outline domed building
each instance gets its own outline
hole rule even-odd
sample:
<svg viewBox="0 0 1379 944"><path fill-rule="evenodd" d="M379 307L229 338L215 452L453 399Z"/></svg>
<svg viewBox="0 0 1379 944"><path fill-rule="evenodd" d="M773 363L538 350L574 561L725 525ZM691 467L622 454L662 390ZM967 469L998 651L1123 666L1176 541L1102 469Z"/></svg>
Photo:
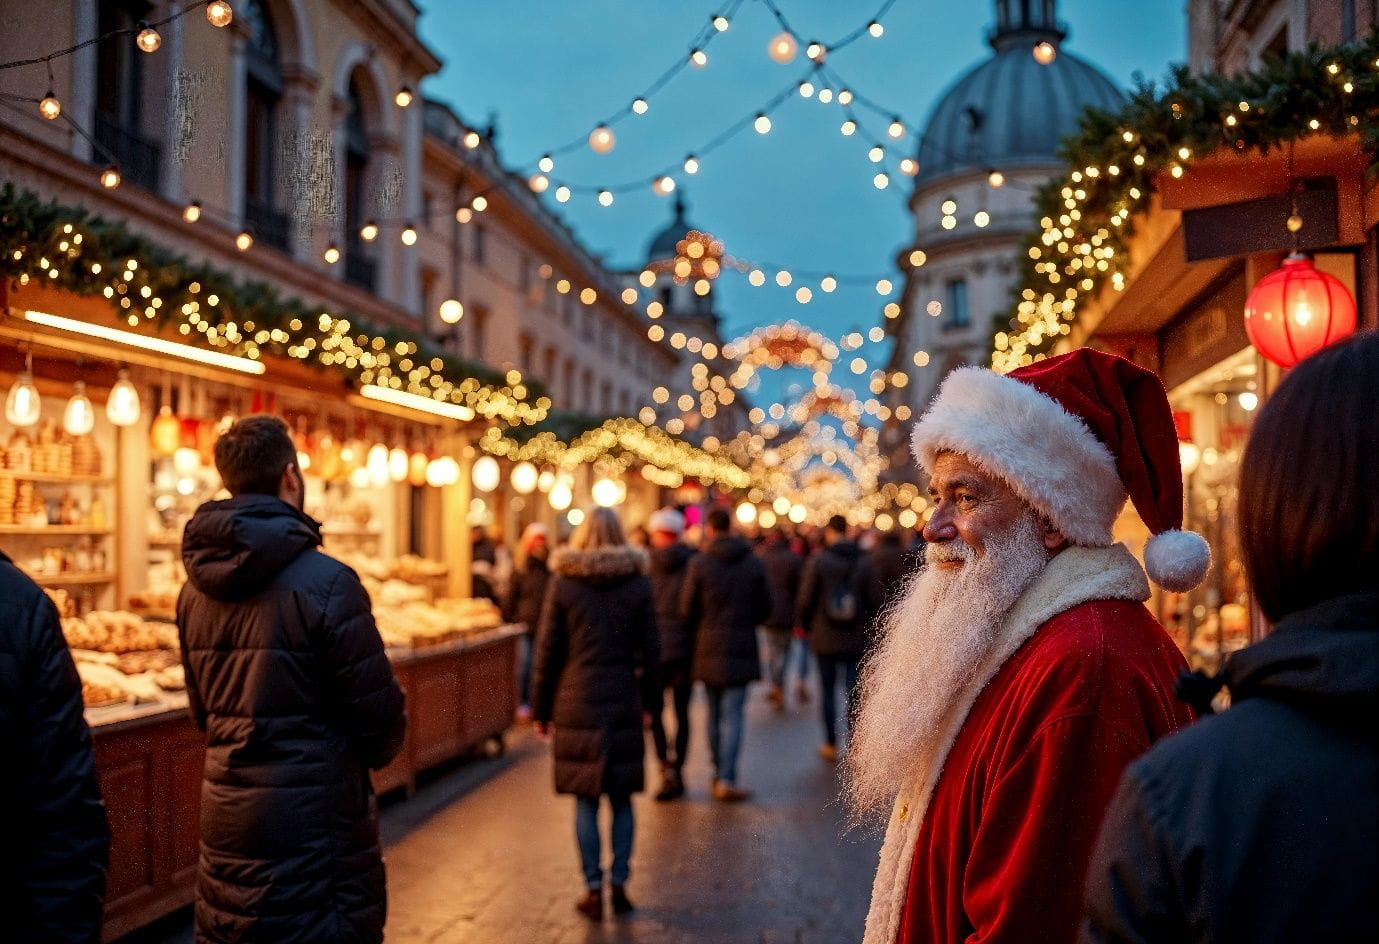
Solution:
<svg viewBox="0 0 1379 944"><path fill-rule="evenodd" d="M988 364L993 331L1009 319L1022 239L1031 227L1034 192L1061 166L1056 157L1061 140L1077 129L1080 114L1088 107L1115 109L1123 102L1121 92L1101 70L1064 47L1067 30L1056 18L1055 0L996 0L996 24L988 37L994 53L960 77L941 97L926 125L918 155L919 169L909 205L915 221L914 247L925 255L920 266L908 272L901 316L887 326L897 339L890 369L908 371L914 382L893 393L892 408L903 403L918 417L947 372L964 364ZM898 453L905 446L899 428L890 437ZM897 460L893 469L910 464Z"/></svg>

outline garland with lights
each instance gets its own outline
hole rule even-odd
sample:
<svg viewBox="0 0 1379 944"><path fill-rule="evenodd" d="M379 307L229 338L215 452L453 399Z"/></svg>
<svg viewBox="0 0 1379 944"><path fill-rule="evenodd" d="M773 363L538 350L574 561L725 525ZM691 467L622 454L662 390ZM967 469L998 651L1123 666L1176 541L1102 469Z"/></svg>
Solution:
<svg viewBox="0 0 1379 944"><path fill-rule="evenodd" d="M1168 87L1160 91L1151 85L1141 86L1118 113L1091 110L1083 116L1080 131L1063 145L1070 172L1040 188L1035 203L1041 226L1026 241L1028 261L1010 331L998 331L993 338L992 367L1005 372L1047 356L1055 339L1069 333L1080 299L1094 295L1109 283L1117 292L1125 287L1128 241L1134 230L1134 214L1147 205L1159 173L1178 178L1189 172L1192 158L1225 149L1264 153L1310 135L1358 136L1361 149L1371 158L1370 173L1379 167L1379 33L1378 29L1365 40L1329 49L1309 49L1270 61L1262 70L1230 77L1190 74L1185 67L1176 70Z"/></svg>
<svg viewBox="0 0 1379 944"><path fill-rule="evenodd" d="M87 210L44 201L36 194L7 183L0 190L0 277L20 285L39 282L83 296L105 296L133 329L143 325L178 333L187 343L256 360L266 354L300 360L342 374L356 385L372 385L469 408L478 416L527 426L542 420L551 405L548 398L514 371L498 374L433 349L430 340L396 329L379 330L351 313L331 314L296 300L285 300L265 283L242 281L209 265L191 261L128 229L123 223L91 215Z"/></svg>

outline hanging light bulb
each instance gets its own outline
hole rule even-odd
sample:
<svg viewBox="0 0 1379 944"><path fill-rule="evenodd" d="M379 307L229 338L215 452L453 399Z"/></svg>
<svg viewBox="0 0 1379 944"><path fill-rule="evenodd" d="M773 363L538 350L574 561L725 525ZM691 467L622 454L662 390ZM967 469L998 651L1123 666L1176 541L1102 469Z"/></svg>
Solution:
<svg viewBox="0 0 1379 944"><path fill-rule="evenodd" d="M696 48L691 52L689 62L696 68L704 68L708 63L708 58L706 53L701 49Z"/></svg>
<svg viewBox="0 0 1379 944"><path fill-rule="evenodd" d="M549 493L556 482L556 474L549 469L545 469L540 472L537 481L537 486L538 490L544 493Z"/></svg>
<svg viewBox="0 0 1379 944"><path fill-rule="evenodd" d="M772 38L768 46L768 53L773 60L780 64L787 64L793 60L798 50L798 42L792 33L788 31L783 31Z"/></svg>
<svg viewBox="0 0 1379 944"><path fill-rule="evenodd" d="M888 128L888 133L891 138L896 139L902 138L905 132L905 127L902 121L899 117L893 117Z"/></svg>
<svg viewBox="0 0 1379 944"><path fill-rule="evenodd" d="M711 20L712 24L716 31L721 32L726 32L729 28L730 22L727 16L721 15L714 15Z"/></svg>
<svg viewBox="0 0 1379 944"><path fill-rule="evenodd" d="M73 393L64 410L63 419L63 428L70 434L74 436L81 436L90 433L94 426L94 407L85 392L85 385L83 381L79 380L74 383Z"/></svg>
<svg viewBox="0 0 1379 944"><path fill-rule="evenodd" d="M112 424L118 427L128 427L137 423L141 415L141 405L138 390L129 378L129 371L125 368L120 368L117 375L117 380L110 390L106 404L107 417Z"/></svg>
<svg viewBox="0 0 1379 944"><path fill-rule="evenodd" d="M120 186L122 178L118 168L113 165L108 165L101 173L99 179L102 186L108 189L114 189Z"/></svg>
<svg viewBox="0 0 1379 944"><path fill-rule="evenodd" d="M1036 43L1032 50L1032 54L1035 61L1041 65L1049 65L1057 58L1057 49L1054 44L1046 40Z"/></svg>
<svg viewBox="0 0 1379 944"><path fill-rule="evenodd" d="M554 161L551 155L547 154L542 156L538 162L538 166L541 171L545 173L551 173L554 169Z"/></svg>
<svg viewBox="0 0 1379 944"><path fill-rule="evenodd" d="M539 475L538 471L532 463L523 461L514 466L510 475L510 481L514 491L521 495L527 495L535 491L538 485Z"/></svg>
<svg viewBox="0 0 1379 944"><path fill-rule="evenodd" d="M535 193L544 193L549 187L550 182L548 177L544 174L538 173L531 176L528 180L528 187Z"/></svg>
<svg viewBox="0 0 1379 944"><path fill-rule="evenodd" d="M235 238L235 243L236 247L239 251L244 252L251 248L255 242L252 233L247 229L241 231Z"/></svg>
<svg viewBox="0 0 1379 944"><path fill-rule="evenodd" d="M770 118L764 113L758 113L754 122L754 127L757 133L764 135L770 132L772 125Z"/></svg>
<svg viewBox="0 0 1379 944"><path fill-rule="evenodd" d="M500 469L496 460L492 456L484 455L476 459L471 470L471 479L475 488L482 492L493 492L498 486L501 479Z"/></svg>
<svg viewBox="0 0 1379 944"><path fill-rule="evenodd" d="M376 488L381 487L388 483L391 476L390 457L388 448L380 442L373 445L368 452L365 464L370 484Z"/></svg>
<svg viewBox="0 0 1379 944"><path fill-rule="evenodd" d="M139 49L146 53L156 52L161 47L161 37L157 30L146 23L141 23L140 28L136 36L136 43Z"/></svg>
<svg viewBox="0 0 1379 944"><path fill-rule="evenodd" d="M571 189L567 185L562 185L556 188L555 197L556 201L560 203L566 203L571 199L572 193Z"/></svg>
<svg viewBox="0 0 1379 944"><path fill-rule="evenodd" d="M884 34L884 26L878 21L872 21L868 26L868 33L874 38L881 38Z"/></svg>
<svg viewBox="0 0 1379 944"><path fill-rule="evenodd" d="M445 300L440 304L438 313L442 322L453 325L457 323L463 318L464 312L464 308L462 304L458 299L450 298Z"/></svg>
<svg viewBox="0 0 1379 944"><path fill-rule="evenodd" d="M684 169L686 173L692 175L698 173L700 166L699 161L695 155L691 154L686 157L684 164Z"/></svg>
<svg viewBox="0 0 1379 944"><path fill-rule="evenodd" d="M488 208L489 202L486 196L481 194L475 196L471 202L471 206L475 212L483 212Z"/></svg>
<svg viewBox="0 0 1379 944"><path fill-rule="evenodd" d="M26 355L25 366L7 395L5 416L9 423L16 427L25 428L35 425L38 421L41 411L41 403L39 393L33 381L31 355Z"/></svg>
<svg viewBox="0 0 1379 944"><path fill-rule="evenodd" d="M399 235L401 242L406 246L410 247L416 244L418 237L417 231L412 223L408 222L404 226Z"/></svg>
<svg viewBox="0 0 1379 944"><path fill-rule="evenodd" d="M366 242L372 242L379 236L379 225L375 222L371 220L364 223L360 230L359 234L361 239Z"/></svg>
<svg viewBox="0 0 1379 944"><path fill-rule="evenodd" d="M636 115L645 115L649 109L649 104L645 98L637 97L631 104L631 109Z"/></svg>
<svg viewBox="0 0 1379 944"><path fill-rule="evenodd" d="M224 28L232 22L233 14L231 4L222 0L212 0L206 7L206 16L211 25L217 28Z"/></svg>
<svg viewBox="0 0 1379 944"><path fill-rule="evenodd" d="M404 84L397 92L395 96L395 102L399 108L406 108L410 106L414 100L414 94L411 88Z"/></svg>
<svg viewBox="0 0 1379 944"><path fill-rule="evenodd" d="M57 119L61 113L61 104L50 88L38 105L38 109L41 116L49 121Z"/></svg>
<svg viewBox="0 0 1379 944"><path fill-rule="evenodd" d="M918 162L911 158L906 158L901 161L899 166L902 173L912 177L917 175L919 168Z"/></svg>
<svg viewBox="0 0 1379 944"><path fill-rule="evenodd" d="M336 245L332 243L326 247L323 254L323 258L326 263L332 265L336 264L339 260L341 255L340 251Z"/></svg>
<svg viewBox="0 0 1379 944"><path fill-rule="evenodd" d="M409 469L409 456L405 449L395 447L388 453L388 468L389 478L395 483L401 483L407 480Z"/></svg>
<svg viewBox="0 0 1379 944"><path fill-rule="evenodd" d="M601 507L608 508L620 504L625 495L625 490L620 487L620 483L612 479L606 478L601 478L594 482L591 488L591 496L596 504Z"/></svg>
<svg viewBox="0 0 1379 944"><path fill-rule="evenodd" d="M599 191L597 198L600 205L607 207L612 205L614 201L614 194L610 191L605 189Z"/></svg>
<svg viewBox="0 0 1379 944"><path fill-rule="evenodd" d="M815 92L815 86L808 80L799 82L798 91L801 97L807 99L812 97Z"/></svg>
<svg viewBox="0 0 1379 944"><path fill-rule="evenodd" d="M562 476L553 484L548 495L548 502L555 511L564 511L569 508L573 500L572 488L566 477Z"/></svg>
<svg viewBox="0 0 1379 944"><path fill-rule="evenodd" d="M992 170L988 176L988 183L991 188L998 189L1004 185L1005 181L1003 173L998 170Z"/></svg>
<svg viewBox="0 0 1379 944"><path fill-rule="evenodd" d="M666 175L657 178L653 184L653 189L658 195L665 196L674 191L676 184L672 177Z"/></svg>
<svg viewBox="0 0 1379 944"><path fill-rule="evenodd" d="M823 44L816 42L811 42L806 49L806 54L809 59L817 63L822 63L826 57L827 53L827 49Z"/></svg>
<svg viewBox="0 0 1379 944"><path fill-rule="evenodd" d="M428 484L428 475L429 463L427 455L423 452L418 450L409 455L407 482L414 487L420 487Z"/></svg>
<svg viewBox="0 0 1379 944"><path fill-rule="evenodd" d="M188 222L195 223L201 218L202 210L200 203L196 201L192 201L185 206L182 215L184 220Z"/></svg>
<svg viewBox="0 0 1379 944"><path fill-rule="evenodd" d="M598 154L607 154L613 149L616 143L616 137L612 130L606 125L600 124L589 135L588 142L591 149Z"/></svg>

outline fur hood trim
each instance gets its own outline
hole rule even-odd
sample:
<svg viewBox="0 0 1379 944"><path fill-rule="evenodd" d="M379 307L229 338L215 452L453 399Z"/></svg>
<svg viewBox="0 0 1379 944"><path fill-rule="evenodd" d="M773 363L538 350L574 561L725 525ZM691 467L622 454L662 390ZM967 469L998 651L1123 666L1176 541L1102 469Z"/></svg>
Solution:
<svg viewBox="0 0 1379 944"><path fill-rule="evenodd" d="M553 572L563 576L586 579L609 579L647 573L648 567L648 556L644 550L628 545L584 550L563 548L554 552L550 559L550 567Z"/></svg>
<svg viewBox="0 0 1379 944"><path fill-rule="evenodd" d="M1123 544L1106 547L1069 547L1055 556L1011 608L999 629L991 648L964 688L957 692L927 755L931 763L914 771L899 790L880 855L863 944L894 944L908 884L910 867L921 823L948 755L977 698L1004 663L1048 621L1080 604L1100 600L1148 601L1151 592L1144 570Z"/></svg>

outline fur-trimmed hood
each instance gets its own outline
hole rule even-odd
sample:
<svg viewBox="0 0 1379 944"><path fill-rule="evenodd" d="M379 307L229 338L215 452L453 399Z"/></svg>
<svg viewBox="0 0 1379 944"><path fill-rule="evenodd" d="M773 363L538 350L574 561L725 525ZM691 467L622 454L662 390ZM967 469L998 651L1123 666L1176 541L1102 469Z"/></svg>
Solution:
<svg viewBox="0 0 1379 944"><path fill-rule="evenodd" d="M643 549L627 545L584 550L561 548L552 554L550 560L550 570L557 575L586 580L611 580L646 573L649 565L648 555Z"/></svg>

